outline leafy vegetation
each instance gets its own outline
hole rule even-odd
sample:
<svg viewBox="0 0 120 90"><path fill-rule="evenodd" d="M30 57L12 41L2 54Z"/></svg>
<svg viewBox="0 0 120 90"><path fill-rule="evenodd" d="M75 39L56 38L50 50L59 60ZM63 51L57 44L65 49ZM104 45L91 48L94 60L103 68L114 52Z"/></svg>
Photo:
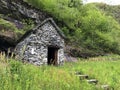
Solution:
<svg viewBox="0 0 120 90"><path fill-rule="evenodd" d="M97 6L95 7L98 7L101 11L107 13L105 14L110 15L113 16L120 24L120 14L119 16L120 10L120 5L116 5L112 6L102 3L94 3L93 4Z"/></svg>
<svg viewBox="0 0 120 90"><path fill-rule="evenodd" d="M100 55L100 54L109 53L115 53L119 54L120 48L120 44L119 42L120 38L119 33L120 35L120 26L118 22L114 20L114 19L112 16L106 15L106 13L100 11L96 6L92 4L82 5L82 4L81 0L49 0L51 1L45 0L23 0L38 8L46 12L53 17L64 32L69 39L68 43L72 46L80 49L75 49L80 51L77 52L85 52L90 51L87 53L91 54L91 52L96 55L96 53Z"/></svg>
<svg viewBox="0 0 120 90"><path fill-rule="evenodd" d="M90 76L90 78L95 78L99 80L99 84L107 84L114 88L115 90L119 90L120 88L120 83L119 77L120 70L119 72L120 66L119 68L120 61L116 61L120 59L120 56L115 55L109 56L101 57L86 59L80 59L80 61L76 63L65 62L64 66L57 67L51 66L35 66L28 64L22 63L11 58L12 59L8 59L6 58L4 53L1 53L0 56L0 90L57 90L55 89L60 90L101 90L101 88L97 87L96 86L92 84L88 84L88 83L84 81L80 81L79 77L76 77L75 74L76 71L86 74Z"/></svg>

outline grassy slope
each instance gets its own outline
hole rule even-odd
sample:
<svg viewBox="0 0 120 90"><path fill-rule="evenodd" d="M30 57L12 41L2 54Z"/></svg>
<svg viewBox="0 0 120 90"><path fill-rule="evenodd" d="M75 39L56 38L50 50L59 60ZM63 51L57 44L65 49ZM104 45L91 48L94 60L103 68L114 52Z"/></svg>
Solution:
<svg viewBox="0 0 120 90"><path fill-rule="evenodd" d="M19 36L24 34L25 32L24 31L17 28L14 23L11 22L3 19L0 17L0 36L3 37L7 37L13 40L14 40L14 42L19 39Z"/></svg>
<svg viewBox="0 0 120 90"><path fill-rule="evenodd" d="M119 42L120 38L119 36L120 30L120 26L110 15L106 16L106 14L102 12L97 8L93 5L82 5L81 3L77 3L81 0L75 0L76 3L72 2L72 0L71 1L71 2L68 0L61 0L63 1L57 0L50 0L52 1L44 0L23 0L25 1L49 14L56 20L58 24L64 32L65 34L69 39L68 44L69 42L71 46L75 47L76 51L76 53L75 53L70 52L74 55L72 56L80 56L79 53L88 53L89 56L99 55L103 55L106 53L115 53L119 54L120 46L119 48L120 43ZM74 50L72 51L74 52Z"/></svg>
<svg viewBox="0 0 120 90"><path fill-rule="evenodd" d="M119 60L120 58L120 56L102 57L97 58L93 58L89 59L90 61L85 60L77 62L78 63L65 63L65 65L63 66L58 67L48 66L41 66L39 67L27 64L22 64L21 62L15 61L14 62L12 58L11 60L13 61L5 61L6 60L3 53L3 55L2 55L1 53L0 58L0 90L96 90L95 86L90 84L88 84L85 82L80 82L79 78L77 77L75 77L74 73L75 71L79 71L83 73L83 74L87 74L91 77L89 78L94 78L98 79L100 84L108 84L113 87L116 89L114 90L119 90L120 88L120 79L119 81L120 75L119 77L120 71L120 66L119 68L120 61L107 61L110 60ZM99 90L98 88L97 90Z"/></svg>
<svg viewBox="0 0 120 90"><path fill-rule="evenodd" d="M33 21L28 19L25 20L23 19L24 20L20 22L19 20L20 24L22 22L23 26L22 28L18 28L20 27L15 25L18 23L14 22L8 21L4 19L3 20L3 16L4 15L0 14L0 37L2 37L4 41L6 41L10 43L12 44L10 45L12 45L16 44L17 40L19 40L27 31L32 29L34 26Z"/></svg>
<svg viewBox="0 0 120 90"><path fill-rule="evenodd" d="M95 3L93 4L97 6L97 7L108 15L109 15L113 16L120 24L120 14L119 16L120 12L120 5L112 6L102 3Z"/></svg>
<svg viewBox="0 0 120 90"><path fill-rule="evenodd" d="M12 31L17 31L17 29L14 24L10 23L10 22L5 20L1 18L0 19L0 27L4 30L5 29L14 30Z"/></svg>

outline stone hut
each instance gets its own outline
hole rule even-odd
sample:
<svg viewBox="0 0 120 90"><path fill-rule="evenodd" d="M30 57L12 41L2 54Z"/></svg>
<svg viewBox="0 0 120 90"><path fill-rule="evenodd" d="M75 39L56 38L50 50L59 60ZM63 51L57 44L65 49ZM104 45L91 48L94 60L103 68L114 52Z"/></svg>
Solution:
<svg viewBox="0 0 120 90"><path fill-rule="evenodd" d="M18 59L25 61L23 62L28 62L33 64L36 65L48 64L49 65L59 65L63 64L64 60L64 36L62 32L61 33L60 29L55 23L52 18L47 18L49 19L44 20L42 23L32 30L26 33L19 42L16 47L15 53L17 58L20 58Z"/></svg>

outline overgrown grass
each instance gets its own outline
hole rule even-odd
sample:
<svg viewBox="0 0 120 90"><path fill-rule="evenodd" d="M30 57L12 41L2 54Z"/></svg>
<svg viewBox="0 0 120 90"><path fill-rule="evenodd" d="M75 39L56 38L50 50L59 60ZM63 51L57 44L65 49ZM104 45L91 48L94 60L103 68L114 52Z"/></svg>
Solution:
<svg viewBox="0 0 120 90"><path fill-rule="evenodd" d="M93 79L94 78L98 80L99 80L99 84L107 84L114 88L114 90L120 90L120 79L119 81L120 75L120 63L119 59L120 61L120 56L116 55L110 55L112 56L107 55L109 56L100 57L92 58L84 60L84 58L82 61L72 64L74 63L69 64L71 63L66 64L66 66L64 68L66 67L67 70L76 71L81 72L81 73L89 75L91 79L92 78Z"/></svg>
<svg viewBox="0 0 120 90"><path fill-rule="evenodd" d="M0 90L96 90L96 87L85 82L80 82L79 78L77 77L68 70L69 71L64 70L65 68L56 67L52 66L39 66L41 67L31 65L29 64L24 64L18 61L11 59L6 60L3 53L0 58L0 63L1 67L0 68Z"/></svg>
<svg viewBox="0 0 120 90"><path fill-rule="evenodd" d="M76 77L74 73L77 71L78 71L84 74L88 74L90 77L91 78L95 78L99 80L99 84L107 84L114 88L116 90L120 90L120 79L119 81L120 75L120 70L119 72L120 67L119 65L120 63L119 58L120 60L120 56L116 56L116 55L109 57L110 56L102 57L87 59L88 60L83 59L75 63L67 63L66 61L65 65L57 67L51 66L36 66L28 64L22 63L18 61L11 59L7 59L4 54L0 54L0 90L100 90L102 89L98 88L95 86L84 81L80 81L78 77Z"/></svg>

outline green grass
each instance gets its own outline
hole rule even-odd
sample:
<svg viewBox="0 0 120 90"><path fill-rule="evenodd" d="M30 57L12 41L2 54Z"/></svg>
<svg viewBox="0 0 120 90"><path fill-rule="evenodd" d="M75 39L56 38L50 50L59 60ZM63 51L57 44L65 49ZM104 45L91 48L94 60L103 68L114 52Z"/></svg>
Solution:
<svg viewBox="0 0 120 90"><path fill-rule="evenodd" d="M68 71L70 67L71 72L72 71L78 71L84 74L86 74L90 76L90 78L96 79L99 80L99 84L107 84L111 86L112 88L113 86L115 90L120 90L120 79L119 81L120 75L120 56L113 55L109 56L101 57L86 59L88 60L84 60L74 64L72 62L70 66L69 62L66 67Z"/></svg>
<svg viewBox="0 0 120 90"><path fill-rule="evenodd" d="M102 90L95 87L95 86L84 81L80 81L79 78L74 75L75 70L76 71L79 71L83 73L83 74L87 74L91 77L89 78L95 78L99 80L99 84L107 84L113 87L114 87L115 90L120 90L120 79L119 81L120 75L120 65L119 67L120 61L119 62L120 56L115 56L117 55L112 56L100 57L87 59L83 59L75 63L70 63L66 62L65 65L57 67L51 66L36 66L28 64L22 63L18 61L11 59L7 60L4 55L5 54L1 54L0 57L0 90ZM111 61L114 60L116 61Z"/></svg>
<svg viewBox="0 0 120 90"><path fill-rule="evenodd" d="M3 53L0 58L0 90L94 90L95 88L96 87L85 82L80 82L79 78L77 77L73 74L72 75L68 69L68 71L64 70L65 69L61 67L47 66L39 66L41 67L31 65L29 64L24 64L18 61L16 61L12 59L6 60Z"/></svg>

